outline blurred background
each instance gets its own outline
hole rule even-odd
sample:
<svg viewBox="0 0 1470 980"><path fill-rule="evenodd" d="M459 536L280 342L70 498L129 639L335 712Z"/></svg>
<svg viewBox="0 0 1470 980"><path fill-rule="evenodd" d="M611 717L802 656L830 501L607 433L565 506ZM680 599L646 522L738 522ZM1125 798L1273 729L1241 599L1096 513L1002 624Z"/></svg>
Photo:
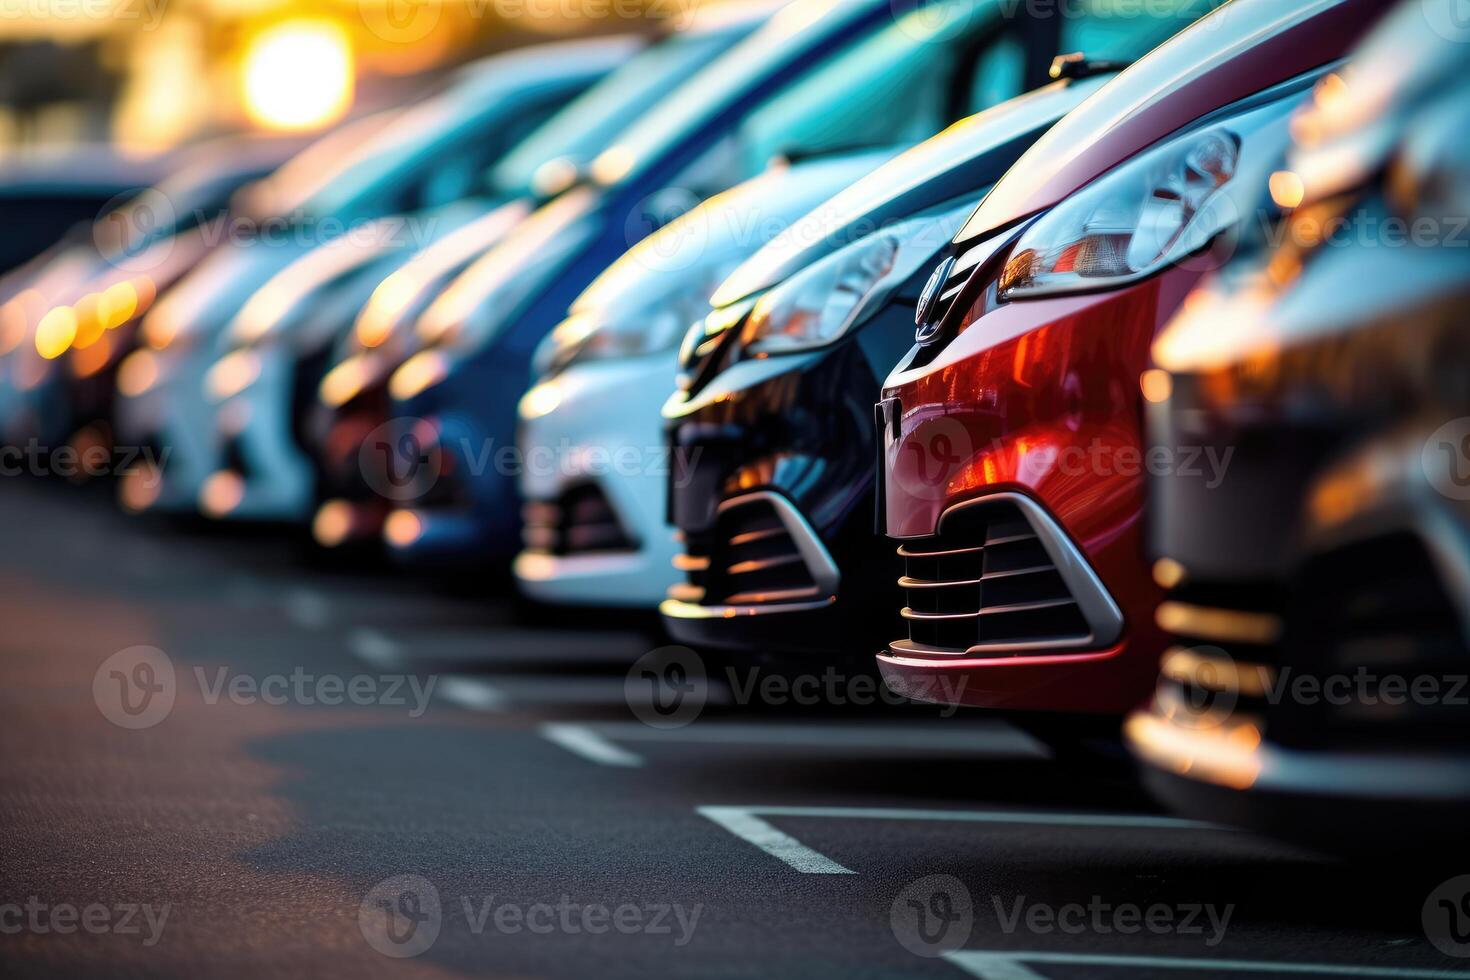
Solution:
<svg viewBox="0 0 1470 980"><path fill-rule="evenodd" d="M111 144L126 154L147 157L199 139L231 133L309 134L349 117L402 102L448 70L478 56L552 37L652 31L659 22L687 16L700 0L249 0L3 0L0 4L0 153L7 157L87 144Z"/></svg>

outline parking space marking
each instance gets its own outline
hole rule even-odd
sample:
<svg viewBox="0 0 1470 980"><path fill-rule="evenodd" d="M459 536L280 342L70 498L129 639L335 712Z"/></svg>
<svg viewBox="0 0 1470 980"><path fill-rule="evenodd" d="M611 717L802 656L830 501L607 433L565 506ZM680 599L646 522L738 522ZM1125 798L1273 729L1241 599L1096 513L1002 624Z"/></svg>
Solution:
<svg viewBox="0 0 1470 980"><path fill-rule="evenodd" d="M1271 973L1345 977L1398 978L1424 978L1428 980L1466 980L1466 972L1392 967L1368 967L1241 960L1054 953L1035 951L1011 951L999 952L961 950L943 954L945 960L980 980L1049 980L1046 976L1029 968L1026 964L1068 966L1116 967L1139 969L1170 969L1184 971Z"/></svg>
<svg viewBox="0 0 1470 980"><path fill-rule="evenodd" d="M549 723L542 728L543 736L594 763L626 767L642 766L644 759L636 753L616 746L614 742L665 742L677 744L741 745L954 752L985 758L1045 758L1046 750L1021 732L1002 725L954 728L915 725L767 724L748 722L702 722L675 729L660 729L634 721L583 723Z"/></svg>
<svg viewBox="0 0 1470 980"><path fill-rule="evenodd" d="M786 817L976 823L1142 829L1229 830L1212 824L1160 816L1120 814L1036 813L1005 811L941 810L888 808L771 806L698 806L696 812L803 873L855 873L774 827L761 817Z"/></svg>
<svg viewBox="0 0 1470 980"><path fill-rule="evenodd" d="M619 747L597 732L591 726L560 723L546 723L540 726L541 735L553 743L591 762L612 767L635 768L644 766L644 758Z"/></svg>
<svg viewBox="0 0 1470 980"><path fill-rule="evenodd" d="M770 809L720 806L704 806L696 808L699 813L738 837L752 844L798 871L807 874L854 874L855 872L835 862L790 836L754 814L755 809Z"/></svg>
<svg viewBox="0 0 1470 980"><path fill-rule="evenodd" d="M380 668L398 668L402 662L402 646L379 630L368 628L354 630L348 637L349 650L360 659Z"/></svg>
<svg viewBox="0 0 1470 980"><path fill-rule="evenodd" d="M283 599L284 610L288 621L299 627L309 629L321 629L331 625L332 617L330 602L324 594L314 589L306 587L298 587L291 590Z"/></svg>
<svg viewBox="0 0 1470 980"><path fill-rule="evenodd" d="M450 675L441 677L436 693L442 698L460 707L475 711L495 713L505 710L509 699L499 688L478 678Z"/></svg>

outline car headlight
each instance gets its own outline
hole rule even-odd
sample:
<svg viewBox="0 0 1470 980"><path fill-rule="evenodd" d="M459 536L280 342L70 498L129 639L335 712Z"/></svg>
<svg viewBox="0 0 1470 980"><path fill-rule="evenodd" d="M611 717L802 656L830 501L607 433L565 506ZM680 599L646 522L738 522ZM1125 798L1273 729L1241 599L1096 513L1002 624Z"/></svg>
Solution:
<svg viewBox="0 0 1470 980"><path fill-rule="evenodd" d="M741 346L751 355L791 352L823 346L837 339L852 325L865 302L893 268L901 245L897 236L886 232L874 234L821 260L763 296L751 312L741 335Z"/></svg>
<svg viewBox="0 0 1470 980"><path fill-rule="evenodd" d="M1018 241L1000 279L998 299L1005 301L1050 296L1115 287L1145 278L1203 249L1238 220L1239 212L1225 190L1239 170L1242 140L1230 127L1215 126L1164 142L1122 165L1064 201L1032 225Z"/></svg>
<svg viewBox="0 0 1470 980"><path fill-rule="evenodd" d="M573 313L547 336L538 347L534 362L536 376L541 377L577 364L650 354L672 348L677 344L691 321L702 318L708 311L709 281L701 276L697 284L633 316L626 314L608 316L596 310Z"/></svg>

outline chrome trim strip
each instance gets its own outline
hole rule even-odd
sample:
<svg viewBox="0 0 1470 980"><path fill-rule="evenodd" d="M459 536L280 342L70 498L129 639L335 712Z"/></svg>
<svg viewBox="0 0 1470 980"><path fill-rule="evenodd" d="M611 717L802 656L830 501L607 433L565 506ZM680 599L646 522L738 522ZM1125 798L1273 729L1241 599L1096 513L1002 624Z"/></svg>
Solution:
<svg viewBox="0 0 1470 980"><path fill-rule="evenodd" d="M828 607L836 601L836 597L832 596L820 601L756 606L704 606L668 599L660 603L659 609L662 615L670 618L688 620L702 620L771 615L819 610Z"/></svg>
<svg viewBox="0 0 1470 980"><path fill-rule="evenodd" d="M820 591L829 596L836 596L840 580L840 570L818 535L807 520L789 499L779 493L761 490L722 501L717 508L717 514L756 502L766 502L771 506L785 527L815 584Z"/></svg>

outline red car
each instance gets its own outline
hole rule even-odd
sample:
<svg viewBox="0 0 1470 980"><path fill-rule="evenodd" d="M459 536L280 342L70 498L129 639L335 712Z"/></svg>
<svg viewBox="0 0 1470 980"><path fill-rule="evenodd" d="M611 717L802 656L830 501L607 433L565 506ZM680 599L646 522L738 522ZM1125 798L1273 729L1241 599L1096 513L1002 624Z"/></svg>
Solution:
<svg viewBox="0 0 1470 980"><path fill-rule="evenodd" d="M1290 114L1388 8L1388 0L1235 0L1183 31L1112 81L1045 135L988 194L933 277L919 305L917 345L888 378L878 410L884 432L882 521L904 559L909 637L892 642L878 662L888 685L900 693L953 692L958 703L1019 712L1062 711L1112 722L1148 697L1155 680L1164 640L1153 620L1161 589L1151 580L1142 534L1145 479L1158 466L1219 467L1221 459L1164 460L1144 455L1140 385L1154 338L1205 271L1218 265L1255 206L1289 139Z"/></svg>

